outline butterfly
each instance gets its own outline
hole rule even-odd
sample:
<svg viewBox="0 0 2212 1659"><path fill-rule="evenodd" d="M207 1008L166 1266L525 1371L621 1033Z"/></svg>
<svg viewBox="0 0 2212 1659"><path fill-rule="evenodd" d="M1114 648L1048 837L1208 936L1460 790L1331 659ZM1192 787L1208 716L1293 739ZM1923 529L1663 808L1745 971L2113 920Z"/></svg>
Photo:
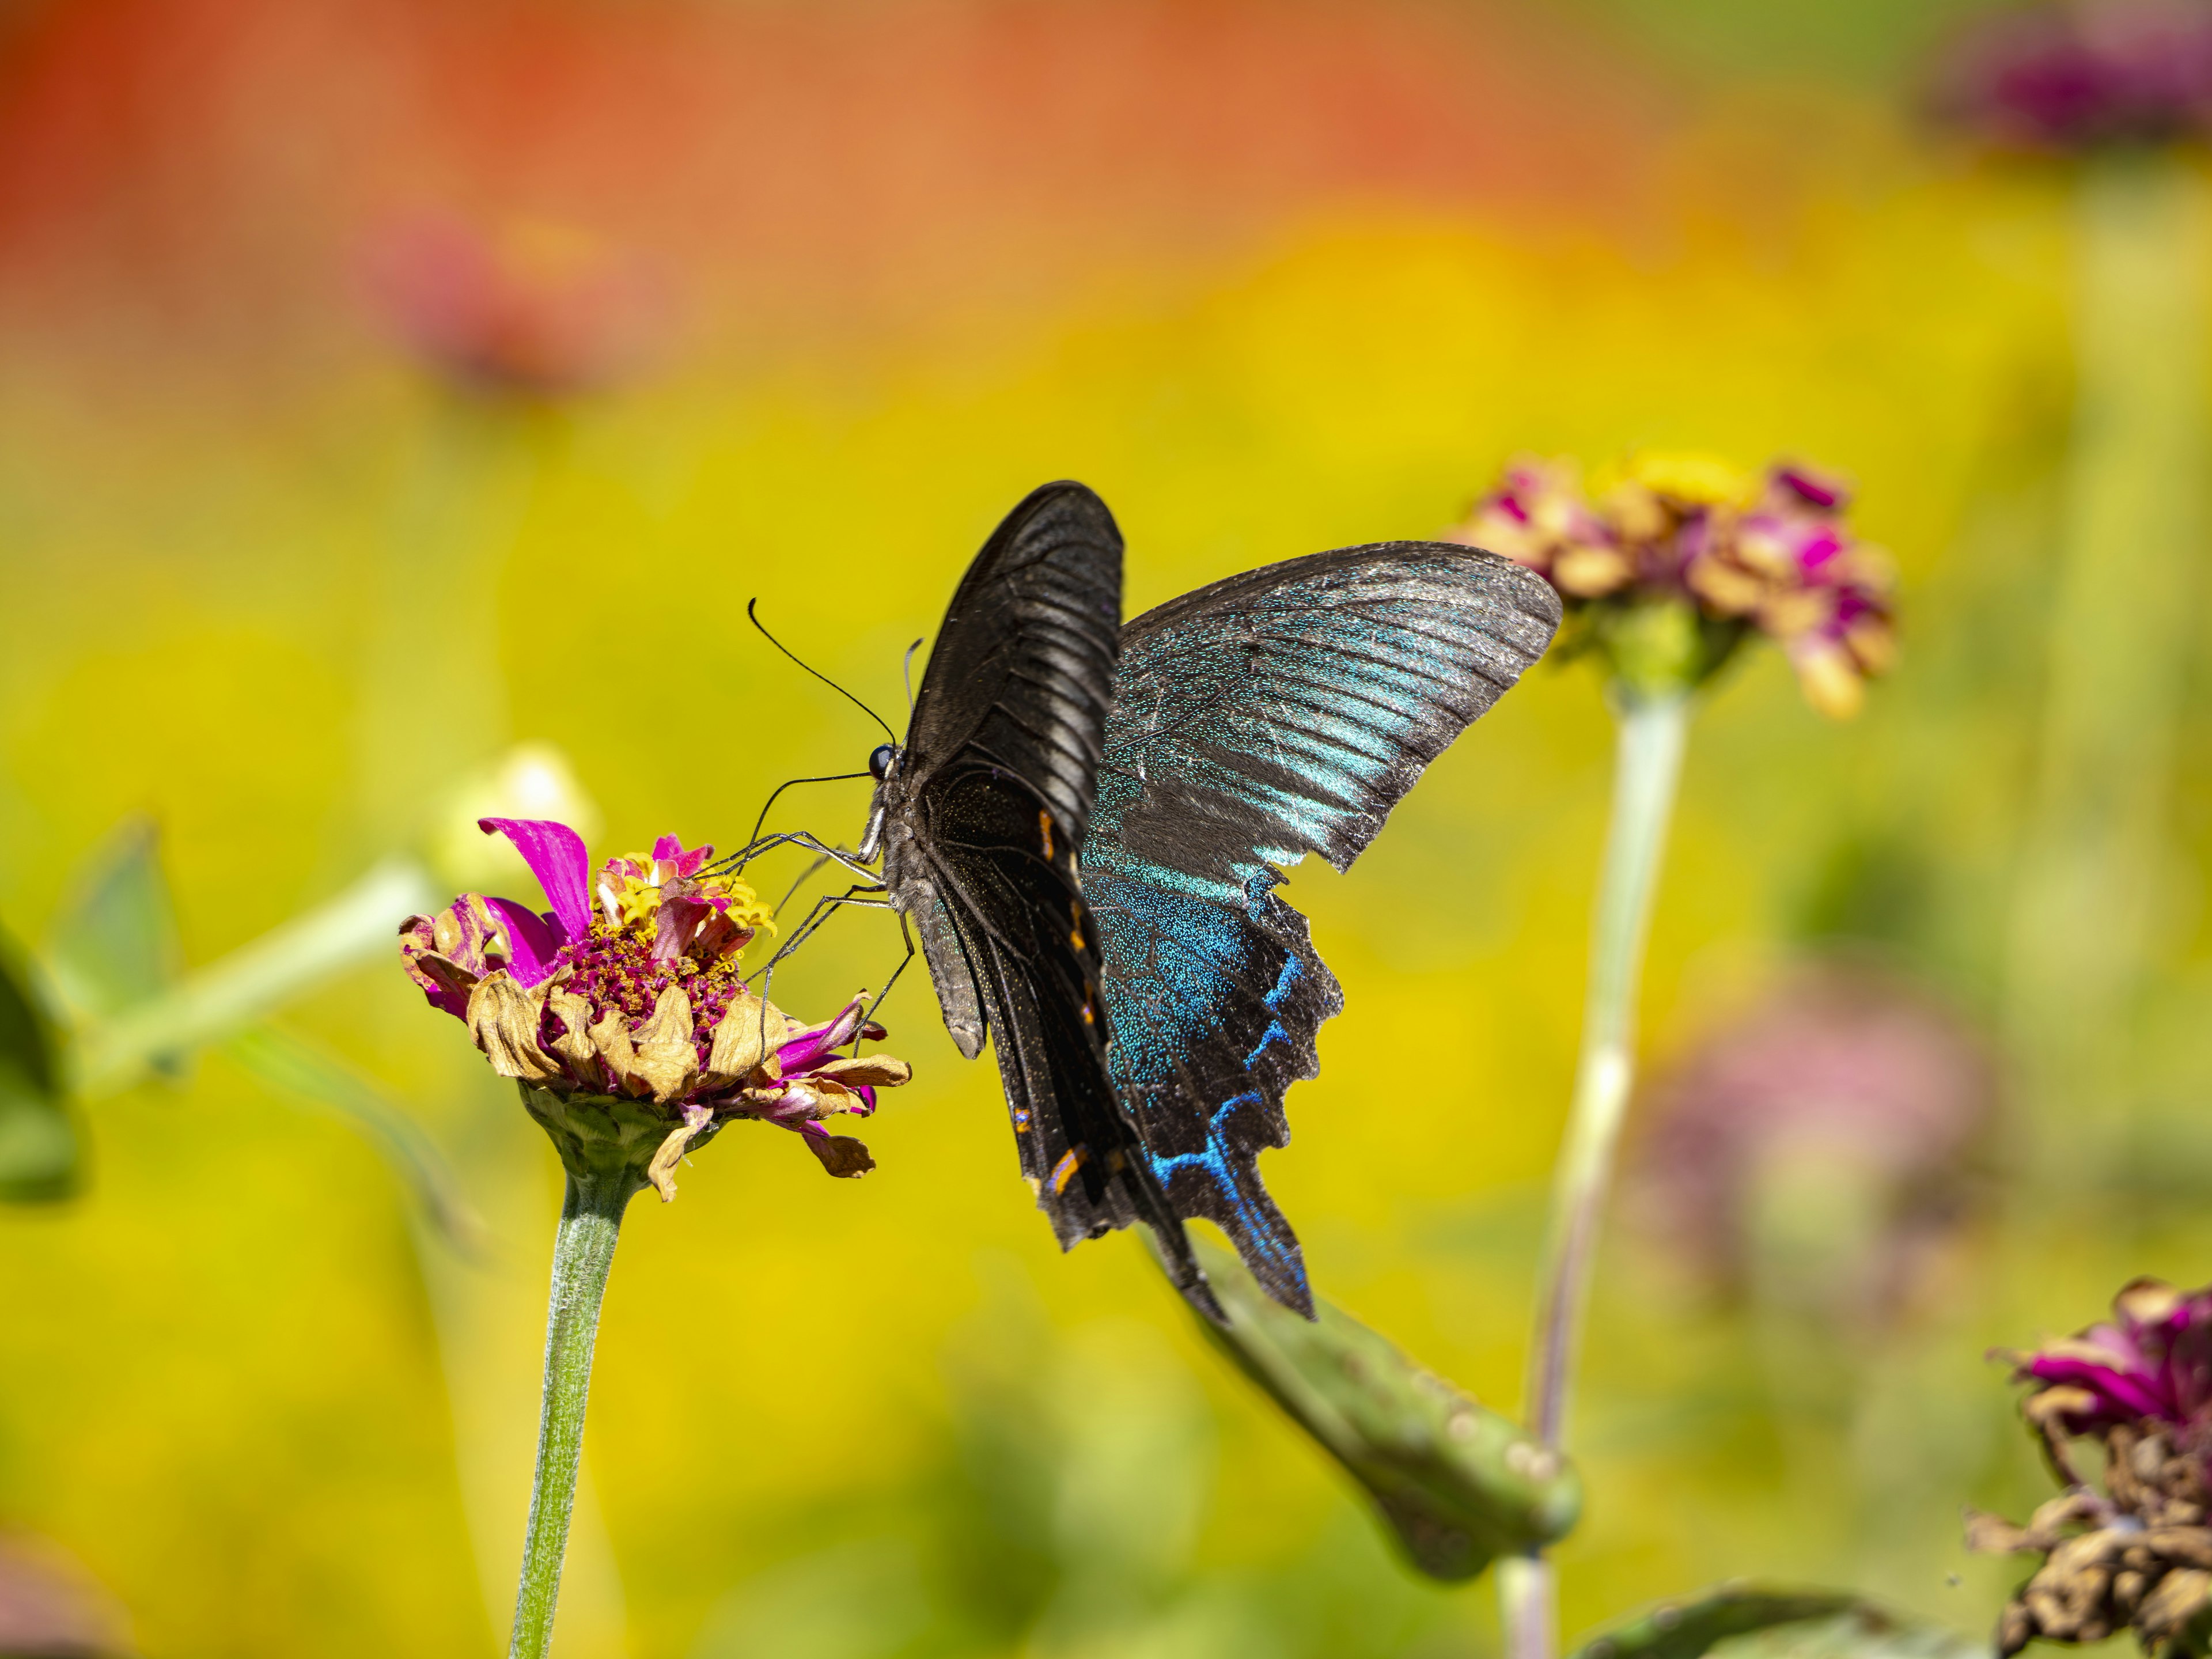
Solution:
<svg viewBox="0 0 2212 1659"><path fill-rule="evenodd" d="M1297 1237L1259 1180L1258 1154L1288 1143L1284 1093L1318 1071L1315 1036L1343 1000L1299 914L1274 892L1284 866L1315 852L1346 868L1429 763L1543 653L1560 618L1558 598L1541 577L1499 556L1455 544L1399 541L1322 553L1226 578L1121 625L1121 537L1105 504L1085 485L1064 481L1036 489L999 525L957 587L914 704L908 738L871 756L876 787L858 859L880 865L889 902L914 927L954 1044L971 1060L992 1036L1024 1176L1064 1247L1140 1220L1155 1233L1175 1283L1201 1312L1222 1319L1182 1226L1201 1216L1220 1226L1268 1293L1311 1318L1313 1301Z"/></svg>

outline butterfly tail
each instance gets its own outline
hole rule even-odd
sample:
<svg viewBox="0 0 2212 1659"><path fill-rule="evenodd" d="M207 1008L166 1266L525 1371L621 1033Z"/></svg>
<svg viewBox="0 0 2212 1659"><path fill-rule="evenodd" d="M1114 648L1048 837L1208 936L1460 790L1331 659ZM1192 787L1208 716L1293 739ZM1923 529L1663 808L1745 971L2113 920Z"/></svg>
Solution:
<svg viewBox="0 0 2212 1659"><path fill-rule="evenodd" d="M1158 1177L1139 1153L1126 1168L1126 1183L1132 1191L1135 1208L1157 1240L1157 1256L1174 1286L1195 1310L1215 1324L1225 1328L1230 1322L1198 1261L1184 1226Z"/></svg>

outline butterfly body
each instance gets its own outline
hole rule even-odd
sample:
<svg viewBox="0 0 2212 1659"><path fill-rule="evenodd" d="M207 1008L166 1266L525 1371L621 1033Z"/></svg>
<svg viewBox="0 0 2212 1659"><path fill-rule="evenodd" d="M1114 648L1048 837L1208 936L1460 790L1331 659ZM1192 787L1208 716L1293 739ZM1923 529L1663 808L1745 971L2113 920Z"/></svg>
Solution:
<svg viewBox="0 0 2212 1659"><path fill-rule="evenodd" d="M1283 866L1314 851L1346 867L1427 764L1542 652L1558 620L1558 600L1540 578L1488 553L1436 544L1388 544L1315 556L1225 580L1119 626L1121 539L1102 501L1079 484L1057 483L1032 493L995 532L955 592L902 746L879 750L864 860L880 851L890 902L914 924L955 1044L971 1059L992 1034L1024 1172L1064 1247L1139 1219L1153 1228L1177 1283L1198 1307L1220 1317L1182 1231L1186 1217L1220 1224L1272 1296L1311 1316L1312 1301L1296 1238L1257 1177L1257 1154L1288 1141L1284 1092L1318 1071L1314 1035L1343 1001L1299 915L1274 892Z"/></svg>
<svg viewBox="0 0 2212 1659"><path fill-rule="evenodd" d="M1055 484L1036 490L1001 524L957 589L915 708L907 743L871 763L879 778L860 856L880 854L890 902L913 923L954 1043L970 1059L992 1033L1023 1170L1064 1247L1141 1219L1154 1229L1187 1294L1214 1316L1219 1312L1110 1080L1102 938L1090 912L1079 875L1114 684L1120 632L1121 537L1103 502L1081 485Z"/></svg>

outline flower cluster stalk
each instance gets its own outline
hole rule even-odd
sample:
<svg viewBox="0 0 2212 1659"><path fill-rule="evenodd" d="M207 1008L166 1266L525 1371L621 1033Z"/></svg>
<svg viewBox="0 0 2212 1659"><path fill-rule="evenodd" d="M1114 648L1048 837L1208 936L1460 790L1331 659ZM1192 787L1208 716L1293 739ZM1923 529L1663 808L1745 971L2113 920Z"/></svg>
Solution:
<svg viewBox="0 0 2212 1659"><path fill-rule="evenodd" d="M563 1207L556 1237L548 1313L543 1395L537 1461L509 1650L510 1659L544 1659L550 1650L579 1470L588 1389L600 1310L624 1208L646 1181L635 1169L626 1168L568 1172Z"/></svg>
<svg viewBox="0 0 2212 1659"><path fill-rule="evenodd" d="M1693 693L1674 690L1619 702L1613 797L1593 927L1583 1041L1564 1147L1556 1170L1523 1412L1530 1429L1549 1445L1561 1445L1595 1246L1632 1082L1636 1006L1656 884L1672 812ZM1500 1592L1510 1659L1551 1659L1557 1649L1556 1599L1549 1564L1534 1553L1500 1565Z"/></svg>

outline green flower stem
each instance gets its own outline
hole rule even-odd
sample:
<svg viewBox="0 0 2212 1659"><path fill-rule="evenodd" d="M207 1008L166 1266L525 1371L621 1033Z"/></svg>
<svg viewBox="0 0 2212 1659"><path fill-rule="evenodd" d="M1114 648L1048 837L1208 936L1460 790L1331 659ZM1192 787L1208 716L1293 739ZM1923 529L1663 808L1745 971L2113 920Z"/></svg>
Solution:
<svg viewBox="0 0 2212 1659"><path fill-rule="evenodd" d="M85 1031L78 1048L76 1087L87 1097L115 1093L135 1084L159 1060L221 1040L327 976L382 953L396 957L396 927L410 914L428 910L437 902L430 874L412 857L394 857L375 866L351 886L319 908L281 925L232 953L179 979L172 988Z"/></svg>
<svg viewBox="0 0 2212 1659"><path fill-rule="evenodd" d="M2203 591L2198 575L2212 520L2207 479L2212 447L2201 368L2205 344L2204 294L2212 279L2212 193L2195 161L2164 152L2103 155L2085 164L2075 189L2074 342L2078 378L2059 561L2051 599L2046 682L2033 787L2013 896L2004 1018L2008 1047L2022 1060L2037 1188L2076 1191L2111 1170L2126 1140L2136 1009L2172 919L2159 909L2177 860L2172 819L2174 759Z"/></svg>
<svg viewBox="0 0 2212 1659"><path fill-rule="evenodd" d="M538 1456L509 1652L510 1659L544 1659L550 1649L560 1582L577 1480L592 1364L601 1304L625 1207L645 1182L632 1168L602 1169L568 1171L565 1200L556 1238L548 1316L543 1400Z"/></svg>
<svg viewBox="0 0 2212 1659"><path fill-rule="evenodd" d="M1563 1152L1557 1167L1524 1407L1529 1429L1549 1446L1561 1443L1595 1244L1632 1084L1636 1006L1655 889L1672 811L1692 704L1688 691L1619 698L1614 791L1592 935L1583 1042ZM1533 1553L1500 1565L1500 1592L1510 1659L1549 1659L1557 1650L1555 1600L1549 1565Z"/></svg>

